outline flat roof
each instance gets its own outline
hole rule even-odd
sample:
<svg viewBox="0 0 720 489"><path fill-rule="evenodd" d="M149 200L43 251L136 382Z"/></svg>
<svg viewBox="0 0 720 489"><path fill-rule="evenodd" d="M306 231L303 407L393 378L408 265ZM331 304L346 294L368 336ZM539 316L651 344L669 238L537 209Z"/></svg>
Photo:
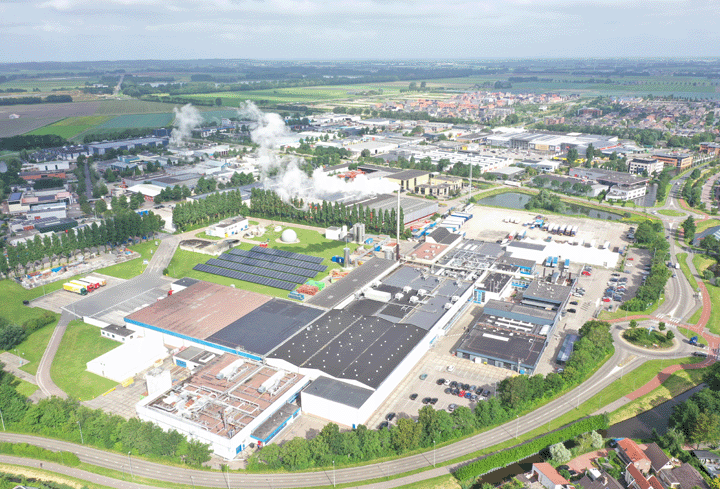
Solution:
<svg viewBox="0 0 720 489"><path fill-rule="evenodd" d="M454 233L450 232L447 228L438 227L427 236L432 239L438 244L442 244L449 245L460 239L461 239L461 235Z"/></svg>
<svg viewBox="0 0 720 489"><path fill-rule="evenodd" d="M558 303L562 303L568 297L571 292L572 288L569 286L560 285L543 282L535 279L523 293L523 297Z"/></svg>
<svg viewBox="0 0 720 489"><path fill-rule="evenodd" d="M125 320L187 337L204 340L227 326L236 320L271 300L271 297L257 293L202 281L200 281L188 287L127 316Z"/></svg>
<svg viewBox="0 0 720 489"><path fill-rule="evenodd" d="M473 354L477 356L490 358L516 365L520 363L530 368L534 368L542 352L545 341L544 337L522 333L517 331L478 324L462 338L457 350Z"/></svg>
<svg viewBox="0 0 720 489"><path fill-rule="evenodd" d="M514 240L507 244L507 248L518 248L534 250L539 251L543 251L546 247L545 245L525 242ZM513 250L508 250L511 251Z"/></svg>
<svg viewBox="0 0 720 489"><path fill-rule="evenodd" d="M102 328L102 330L119 336L126 337L131 335L136 332L124 326L120 326L112 324Z"/></svg>
<svg viewBox="0 0 720 489"><path fill-rule="evenodd" d="M371 317L346 310L331 310L271 353L271 357L280 358L300 367L317 369L335 378L356 380L375 390L425 335L426 331L410 324L396 323L377 317Z"/></svg>
<svg viewBox="0 0 720 489"><path fill-rule="evenodd" d="M184 287L188 287L196 283L200 282L200 280L192 278L186 277L173 282L173 285L178 285Z"/></svg>
<svg viewBox="0 0 720 489"><path fill-rule="evenodd" d="M314 296L308 299L306 303L316 306L327 308L333 308L353 294L359 289L370 283L391 268L397 265L397 261L374 257L353 270L345 277L335 283L328 286Z"/></svg>
<svg viewBox="0 0 720 489"><path fill-rule="evenodd" d="M360 408L374 392L373 390L357 386L324 376L320 376L301 392L324 399L352 407L356 408Z"/></svg>
<svg viewBox="0 0 720 489"><path fill-rule="evenodd" d="M491 272L486 275L483 279L481 283L477 284L476 287L492 293L498 293L502 291L508 283L512 280L512 276L507 274L501 273Z"/></svg>
<svg viewBox="0 0 720 489"><path fill-rule="evenodd" d="M284 404L255 429L251 434L252 437L258 440L266 440L285 422L294 414L302 408L296 404Z"/></svg>
<svg viewBox="0 0 720 489"><path fill-rule="evenodd" d="M227 326L208 337L207 341L237 350L243 350L263 356L323 313L321 309L312 308L299 303L273 298L234 321Z"/></svg>

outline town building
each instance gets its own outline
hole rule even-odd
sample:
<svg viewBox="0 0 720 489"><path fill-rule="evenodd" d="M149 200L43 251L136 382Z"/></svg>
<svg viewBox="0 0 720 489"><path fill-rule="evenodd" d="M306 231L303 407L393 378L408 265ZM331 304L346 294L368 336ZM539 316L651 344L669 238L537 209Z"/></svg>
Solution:
<svg viewBox="0 0 720 489"><path fill-rule="evenodd" d="M249 228L249 223L248 218L243 216L237 216L229 219L226 219L208 227L206 231L206 235L222 238L230 237L237 234Z"/></svg>
<svg viewBox="0 0 720 489"><path fill-rule="evenodd" d="M700 143L699 152L702 153L712 154L716 156L720 156L720 143L710 142L704 142Z"/></svg>
<svg viewBox="0 0 720 489"><path fill-rule="evenodd" d="M652 157L662 162L665 168L671 168L680 171L687 169L693 164L693 157L691 154L679 153L665 153L659 152L652 154Z"/></svg>
<svg viewBox="0 0 720 489"><path fill-rule="evenodd" d="M531 471L534 478L535 476L538 482L547 489L570 489L572 486L569 481L559 474L555 468L548 463L543 462L541 463L533 463Z"/></svg>
<svg viewBox="0 0 720 489"><path fill-rule="evenodd" d="M664 162L662 162L656 158L632 158L628 163L628 172L632 174L645 174L649 176L662 171L664 167Z"/></svg>

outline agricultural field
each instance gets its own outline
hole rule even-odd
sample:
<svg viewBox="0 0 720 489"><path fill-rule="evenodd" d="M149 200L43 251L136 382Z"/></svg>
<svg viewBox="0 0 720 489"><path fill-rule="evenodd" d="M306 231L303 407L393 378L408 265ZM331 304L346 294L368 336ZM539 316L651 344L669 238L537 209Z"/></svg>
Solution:
<svg viewBox="0 0 720 489"><path fill-rule="evenodd" d="M399 94L399 88L388 84L379 84L377 85L351 85L281 88L275 89L228 92L189 95L186 97L201 100L221 98L224 105L229 106L236 105L246 100L269 104L288 103L302 103L323 102L335 100L345 100L363 97L362 92L383 89L382 97L395 96Z"/></svg>
<svg viewBox="0 0 720 489"><path fill-rule="evenodd" d="M55 104L42 104L7 106L0 107L0 137L7 137L26 133L69 117L82 117L94 115L100 105L100 101L91 101L87 102L79 102ZM17 119L9 119L9 114L16 114L21 117Z"/></svg>
<svg viewBox="0 0 720 489"><path fill-rule="evenodd" d="M111 116L99 116L71 117L47 126L34 130L28 134L39 135L54 134L69 139L94 127L104 123L111 119Z"/></svg>
<svg viewBox="0 0 720 489"><path fill-rule="evenodd" d="M130 128L153 128L166 126L172 122L174 115L167 113L147 113L143 114L131 114L117 116L95 127L98 131L123 129Z"/></svg>
<svg viewBox="0 0 720 489"><path fill-rule="evenodd" d="M49 78L27 79L8 81L4 83L0 83L0 89L5 90L9 88L27 90L28 93L21 93L13 95L30 96L34 94L30 93L36 88L40 90L40 93L50 93L54 90L71 90L79 88L84 88L86 82L96 83L98 78L76 77L67 78L59 77L57 78Z"/></svg>
<svg viewBox="0 0 720 489"><path fill-rule="evenodd" d="M135 114L158 113L172 113L176 104L170 104L132 99L108 99L100 102L95 114L98 115L114 115Z"/></svg>

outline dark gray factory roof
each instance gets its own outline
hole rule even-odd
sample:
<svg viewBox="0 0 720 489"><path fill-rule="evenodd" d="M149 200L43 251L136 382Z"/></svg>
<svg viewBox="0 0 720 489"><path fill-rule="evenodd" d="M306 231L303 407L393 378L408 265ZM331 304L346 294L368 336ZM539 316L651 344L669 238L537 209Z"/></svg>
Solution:
<svg viewBox="0 0 720 489"><path fill-rule="evenodd" d="M226 327L210 336L207 341L235 349L239 349L260 355L264 355L321 315L323 311L319 309L280 299L274 298L233 322Z"/></svg>
<svg viewBox="0 0 720 489"><path fill-rule="evenodd" d="M112 324L103 328L103 331L120 336L125 337L132 335L135 331L123 326L120 326Z"/></svg>
<svg viewBox="0 0 720 489"><path fill-rule="evenodd" d="M327 308L333 308L353 294L359 289L369 284L386 271L397 264L397 261L373 257L362 265L356 268L345 277L335 283L328 286L314 296L308 299L307 303L316 306Z"/></svg>
<svg viewBox="0 0 720 489"><path fill-rule="evenodd" d="M512 279L511 275L500 273L489 273L476 287L477 289L481 289L488 292L494 293L498 293L504 289L508 282Z"/></svg>
<svg viewBox="0 0 720 489"><path fill-rule="evenodd" d="M396 324L378 317L370 317L342 310L332 310L304 329L273 351L270 356L283 359L293 364L306 368L316 368L336 378L354 379L372 388L377 388L424 336L427 331L408 324Z"/></svg>
<svg viewBox="0 0 720 489"><path fill-rule="evenodd" d="M454 233L450 232L447 228L441 227L435 229L435 230L427 236L430 238L437 244L444 244L449 245L460 239L461 239L461 235Z"/></svg>
<svg viewBox="0 0 720 489"><path fill-rule="evenodd" d="M541 244L537 244L519 241L511 241L507 246L509 251L511 251L510 248L519 248L535 250L540 251L545 250L546 246Z"/></svg>
<svg viewBox="0 0 720 489"><path fill-rule="evenodd" d="M532 260L519 258L520 257L512 257L511 255L507 254L498 259L497 264L500 265L509 265L515 267L533 268L536 264L536 262Z"/></svg>
<svg viewBox="0 0 720 489"><path fill-rule="evenodd" d="M176 357L185 360L192 360L201 355L207 352L199 347L191 346L186 348L174 355Z"/></svg>
<svg viewBox="0 0 720 489"><path fill-rule="evenodd" d="M564 302L568 297L572 289L568 286L552 284L538 280L534 280L523 293L523 298L533 299L537 299L558 304Z"/></svg>
<svg viewBox="0 0 720 489"><path fill-rule="evenodd" d="M508 363L517 365L519 361L523 365L534 368L542 352L545 339L546 338L479 324L465 335L458 346L457 351L467 352L477 356L495 359Z"/></svg>
<svg viewBox="0 0 720 489"><path fill-rule="evenodd" d="M258 440L265 440L297 411L301 408L295 404L285 404L269 417L250 434Z"/></svg>
<svg viewBox="0 0 720 489"><path fill-rule="evenodd" d="M558 354L556 361L560 363L567 362L574 348L574 343L580 339L579 335L571 334L567 334L564 339L559 353Z"/></svg>
<svg viewBox="0 0 720 489"><path fill-rule="evenodd" d="M557 313L558 312L550 310L519 304L511 302L495 300L488 300L484 308L485 314L492 315L496 315L500 317L507 317L502 313L511 313L515 315L520 315L537 318L540 320L549 321L553 321ZM495 314L496 310L500 314Z"/></svg>
<svg viewBox="0 0 720 489"><path fill-rule="evenodd" d="M305 389L303 390L303 394L307 394L356 408L360 408L375 391L323 376L320 376Z"/></svg>

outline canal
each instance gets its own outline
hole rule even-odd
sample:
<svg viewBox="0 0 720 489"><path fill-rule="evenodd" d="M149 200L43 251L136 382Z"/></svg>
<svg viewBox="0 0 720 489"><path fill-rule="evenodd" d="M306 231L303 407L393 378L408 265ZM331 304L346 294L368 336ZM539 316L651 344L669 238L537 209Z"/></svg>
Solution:
<svg viewBox="0 0 720 489"><path fill-rule="evenodd" d="M515 192L507 192L484 198L478 201L477 204L490 206L524 210L526 205L530 200L531 196L527 194ZM618 213L601 210L572 203L564 202L566 211L565 214L570 215L584 216L606 220L618 220L623 218L624 212Z"/></svg>

